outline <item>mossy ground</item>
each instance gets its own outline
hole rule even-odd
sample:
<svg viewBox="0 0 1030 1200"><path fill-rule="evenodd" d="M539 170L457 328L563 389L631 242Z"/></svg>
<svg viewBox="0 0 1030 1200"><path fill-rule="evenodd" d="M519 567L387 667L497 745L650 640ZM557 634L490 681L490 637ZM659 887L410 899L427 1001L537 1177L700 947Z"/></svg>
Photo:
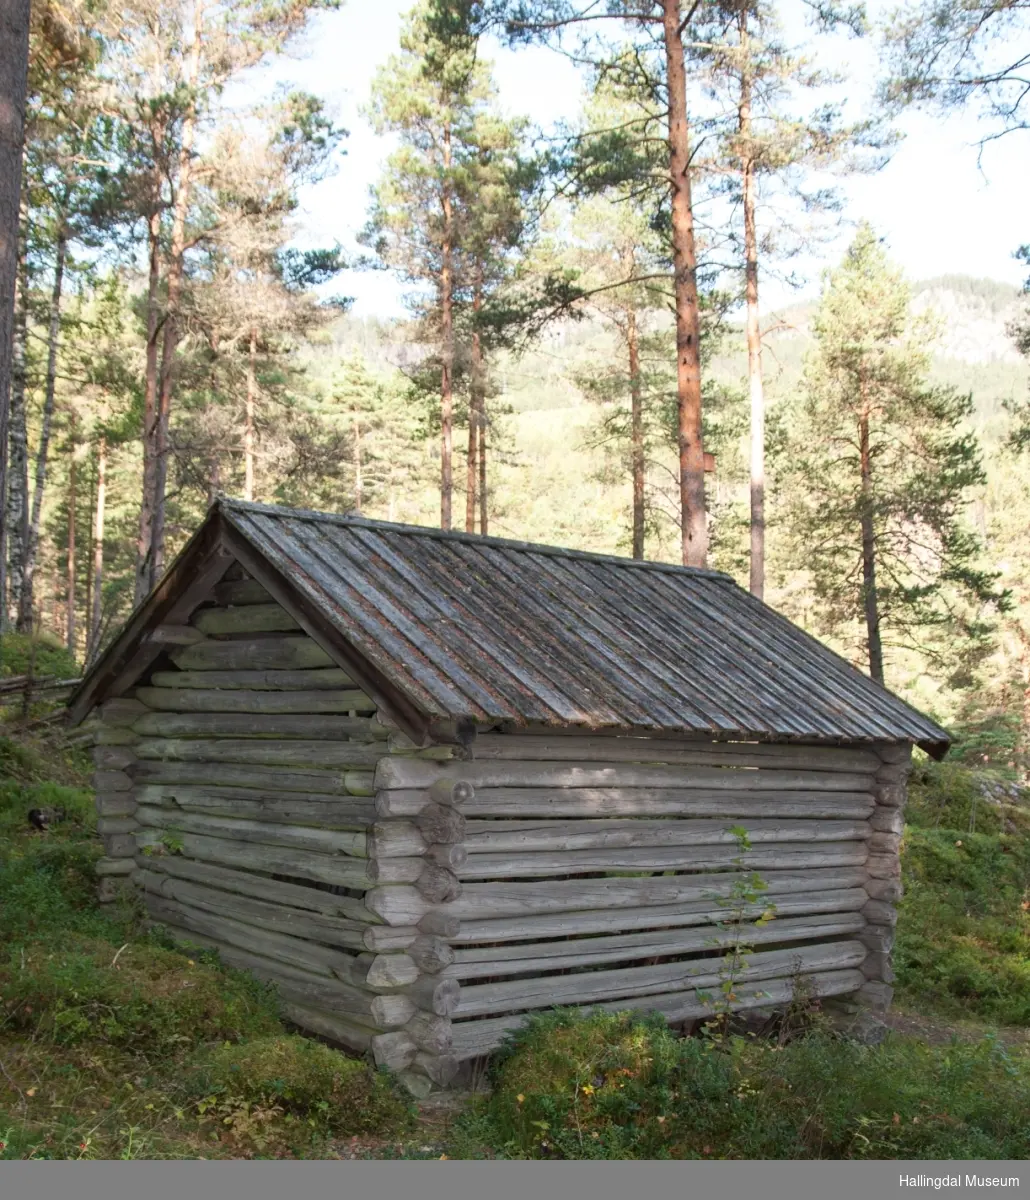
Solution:
<svg viewBox="0 0 1030 1200"><path fill-rule="evenodd" d="M819 1027L783 1045L748 1037L678 1039L661 1025L612 1017L584 1023L563 1014L545 1014L497 1061L493 1095L458 1116L414 1112L386 1079L358 1061L285 1028L271 992L201 951L191 956L147 929L134 905L97 905L93 865L99 854L84 756L19 736L0 743L0 1158L386 1157L1027 1157L1030 1152L1030 1070L1023 1033L1030 1024L1030 813L992 777L961 767L921 767L913 786L904 849L905 889L897 953L899 1009L919 1012L915 1035L892 1034L885 1045L870 1049L841 1041ZM62 807L66 818L46 835L30 831L25 818L29 807Z"/></svg>

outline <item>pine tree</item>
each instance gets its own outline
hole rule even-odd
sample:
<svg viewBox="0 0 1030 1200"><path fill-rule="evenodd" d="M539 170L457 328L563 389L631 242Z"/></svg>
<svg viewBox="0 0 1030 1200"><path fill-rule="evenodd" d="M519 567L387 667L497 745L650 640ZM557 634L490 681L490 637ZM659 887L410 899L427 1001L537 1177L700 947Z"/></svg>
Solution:
<svg viewBox="0 0 1030 1200"><path fill-rule="evenodd" d="M987 611L1005 608L1009 599L995 588L996 577L980 566L981 544L963 517L970 495L985 479L978 440L966 427L973 400L928 380L931 329L910 312L910 291L869 225L861 226L841 266L828 274L813 328L817 344L806 363L799 407L792 430L791 460L782 483L797 562L808 565L826 630L846 637L861 629L870 675L883 684L889 651L917 648L945 663L985 641Z"/></svg>

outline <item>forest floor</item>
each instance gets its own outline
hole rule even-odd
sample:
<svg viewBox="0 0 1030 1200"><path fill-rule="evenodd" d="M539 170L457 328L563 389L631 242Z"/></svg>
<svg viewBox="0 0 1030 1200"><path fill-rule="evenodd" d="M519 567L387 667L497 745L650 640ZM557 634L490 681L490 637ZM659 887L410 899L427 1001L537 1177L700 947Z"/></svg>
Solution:
<svg viewBox="0 0 1030 1200"><path fill-rule="evenodd" d="M0 1074L0 1158L274 1158L691 1157L1029 1157L1030 1148L1030 810L1014 792L999 800L998 780L960 767L922 767L914 778L904 856L906 892L897 948L898 996L883 1046L859 1047L834 1038L814 1019L809 1034L791 1039L755 1039L753 1035L679 1038L646 1026L563 1025L561 1014L547 1016L469 1092L414 1105L366 1064L291 1031L280 1021L272 992L204 953L189 955L145 926L135 906L96 904L93 865L99 855L85 753L11 730L0 738ZM44 834L30 828L25 815L33 807L62 807L65 817Z"/></svg>

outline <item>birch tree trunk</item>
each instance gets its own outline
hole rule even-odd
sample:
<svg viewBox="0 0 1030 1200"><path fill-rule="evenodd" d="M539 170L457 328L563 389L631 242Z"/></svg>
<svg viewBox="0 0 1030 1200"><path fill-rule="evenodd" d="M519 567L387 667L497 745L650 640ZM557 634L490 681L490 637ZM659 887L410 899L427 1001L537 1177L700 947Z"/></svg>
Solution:
<svg viewBox="0 0 1030 1200"><path fill-rule="evenodd" d="M62 225L56 245L55 270L49 313L47 370L39 446L37 452L31 514L25 551L24 577L20 600L18 623L19 628L31 629L32 621L34 579L52 424L55 401L57 358L60 330L60 314L67 247L67 232Z"/></svg>
<svg viewBox="0 0 1030 1200"><path fill-rule="evenodd" d="M860 416L861 519L863 576L863 601L867 632L869 666L871 678L882 685L884 681L883 656L876 579L875 535L873 513L873 494L870 443L869 407L865 404Z"/></svg>
<svg viewBox="0 0 1030 1200"><path fill-rule="evenodd" d="M707 548L700 357L700 329L697 283L697 268L690 171L690 129L688 117L680 0L662 0L664 37L669 105L669 143L673 257L676 323L679 472L682 532L682 558L685 565L700 567L706 566Z"/></svg>
<svg viewBox="0 0 1030 1200"><path fill-rule="evenodd" d="M752 139L750 52L746 10L742 9L739 18L741 53L741 84L738 127L740 137L745 249L746 330L750 403L750 592L761 600L764 595L765 559L765 458L764 453L765 421L758 283L758 251L756 217L756 164Z"/></svg>
<svg viewBox="0 0 1030 1200"><path fill-rule="evenodd" d="M639 354L639 341L636 310L631 307L627 311L627 328L626 332L629 363L629 375L631 406L631 459L633 502L633 545L632 554L634 559L643 559L645 546L645 523L644 502L645 467L643 425L643 409Z"/></svg>
<svg viewBox="0 0 1030 1200"><path fill-rule="evenodd" d="M244 500L252 502L254 498L254 428L256 381L256 330L252 327L250 331L246 400L244 440L245 468Z"/></svg>
<svg viewBox="0 0 1030 1200"><path fill-rule="evenodd" d="M20 217L22 205L21 189L29 46L30 0L7 0L0 8L0 631L6 626L5 614L7 543L8 532L6 507L8 447L13 386L16 313L16 283L18 276Z"/></svg>
<svg viewBox="0 0 1030 1200"><path fill-rule="evenodd" d="M441 528L448 531L452 525L453 366L454 358L453 311L453 208L450 186L451 152L451 132L448 124L443 131L443 168L444 174L442 191L443 233L441 256L440 300L441 308Z"/></svg>

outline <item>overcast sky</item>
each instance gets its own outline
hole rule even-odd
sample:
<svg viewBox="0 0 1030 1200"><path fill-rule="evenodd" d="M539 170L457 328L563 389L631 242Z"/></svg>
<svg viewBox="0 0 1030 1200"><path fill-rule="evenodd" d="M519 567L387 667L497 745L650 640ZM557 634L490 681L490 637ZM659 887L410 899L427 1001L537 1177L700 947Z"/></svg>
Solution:
<svg viewBox="0 0 1030 1200"><path fill-rule="evenodd" d="M1012 258L1016 246L1030 238L1026 198L1030 193L1030 159L1023 134L1004 138L988 146L979 163L976 139L982 132L968 114L939 120L912 113L901 124L905 137L889 164L876 175L845 180L848 204L838 237L795 265L806 281L801 296L816 293L820 269L838 259L855 220L868 218L886 239L892 254L914 280L951 272L1021 283L1025 270ZM393 142L376 137L360 114L375 70L396 49L402 14L410 8L410 0L348 0L339 11L319 14L294 55L255 77L251 86L261 91L273 81L291 82L325 98L350 134L338 172L302 193L302 242L312 245L342 244L350 250L365 220L369 188L379 176ZM575 69L561 56L544 49L505 50L488 46L503 106L545 128L556 119L573 117L581 104L582 82ZM403 315L403 287L384 272L350 272L336 289L355 297L355 314L388 317ZM875 82L875 46L851 42L828 48L827 53L850 68L849 98L859 112ZM789 34L796 41L805 37L802 0L786 0L783 9ZM769 279L763 291L763 307L770 309L796 299L799 294Z"/></svg>

